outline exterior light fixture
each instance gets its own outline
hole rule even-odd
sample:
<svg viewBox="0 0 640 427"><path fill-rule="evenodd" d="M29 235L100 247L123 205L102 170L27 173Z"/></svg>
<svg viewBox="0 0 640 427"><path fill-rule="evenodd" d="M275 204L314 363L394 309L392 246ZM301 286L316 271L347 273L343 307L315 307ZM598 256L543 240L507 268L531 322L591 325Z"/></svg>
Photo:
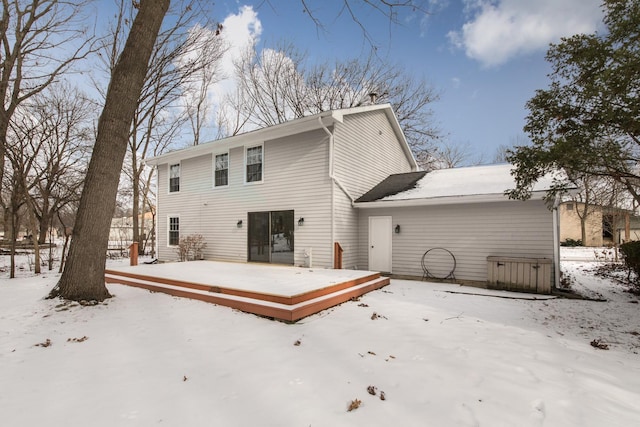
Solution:
<svg viewBox="0 0 640 427"><path fill-rule="evenodd" d="M237 226L238 228L242 228L243 220L241 219L237 221Z"/></svg>
<svg viewBox="0 0 640 427"><path fill-rule="evenodd" d="M395 233L398 234L400 233L401 228L399 224L395 226Z"/></svg>
<svg viewBox="0 0 640 427"><path fill-rule="evenodd" d="M301 226L304 224L304 218L302 217L300 217L298 221L298 225Z"/></svg>

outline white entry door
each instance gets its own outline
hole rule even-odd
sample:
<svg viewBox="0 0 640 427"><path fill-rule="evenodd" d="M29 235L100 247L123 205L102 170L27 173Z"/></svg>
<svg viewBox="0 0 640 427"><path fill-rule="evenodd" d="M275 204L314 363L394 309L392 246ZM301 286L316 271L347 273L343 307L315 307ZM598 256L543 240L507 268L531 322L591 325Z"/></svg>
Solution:
<svg viewBox="0 0 640 427"><path fill-rule="evenodd" d="M368 269L373 271L386 272L391 272L392 264L392 216L373 216L369 218L369 258Z"/></svg>

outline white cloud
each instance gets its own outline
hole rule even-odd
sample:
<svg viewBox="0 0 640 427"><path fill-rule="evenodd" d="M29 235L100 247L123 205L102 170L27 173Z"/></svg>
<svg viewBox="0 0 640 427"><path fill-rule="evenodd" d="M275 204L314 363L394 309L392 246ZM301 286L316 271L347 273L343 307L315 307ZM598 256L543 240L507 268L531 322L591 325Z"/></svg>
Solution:
<svg viewBox="0 0 640 427"><path fill-rule="evenodd" d="M219 65L221 73L225 78L221 81L213 88L214 99L218 104L224 96L235 88L236 83L231 77L233 76L234 62L242 56L250 46L258 41L262 33L262 25L257 13L251 6L241 6L237 14L232 14L226 17L222 23L223 27L221 34L228 48Z"/></svg>
<svg viewBox="0 0 640 427"><path fill-rule="evenodd" d="M480 62L486 66L495 66L506 62L513 57L547 49L549 42L556 42L562 37L580 33L592 33L598 28L602 20L601 0L464 0L468 20L459 31L453 31L448 34L450 41L456 46L465 50L467 56Z"/></svg>
<svg viewBox="0 0 640 427"><path fill-rule="evenodd" d="M461 83L461 79L457 77L452 77L451 80L451 84L453 87L453 88L457 89L460 87Z"/></svg>
<svg viewBox="0 0 640 427"><path fill-rule="evenodd" d="M215 65L216 81L209 85L207 91L208 105L206 109L204 123L200 136L201 141L213 140L217 134L215 127L216 117L223 101L228 94L234 92L237 87L237 82L234 76L234 64L249 48L257 43L262 33L262 25L255 10L250 6L241 6L236 14L230 14L221 22L222 30L218 36L215 29L208 29L197 26L192 29L193 32L204 32L203 37L210 37L216 41L219 41L225 50L221 58ZM190 90L197 94L201 90L200 81L184 85L185 94L182 107L188 109ZM188 57L198 53L193 52L180 60L185 61L192 59Z"/></svg>
<svg viewBox="0 0 640 427"><path fill-rule="evenodd" d="M423 16L420 19L420 25L421 31L420 36L423 37L425 36L432 21L447 8L448 8L450 4L450 0L430 0L427 2L426 11L429 13L419 14ZM408 16L412 19L416 18L416 14L411 14Z"/></svg>
<svg viewBox="0 0 640 427"><path fill-rule="evenodd" d="M234 92L238 86L234 76L234 62L238 59L253 45L257 43L262 33L262 25L257 13L251 6L241 6L237 13L228 15L221 23L222 31L218 37L222 39L222 43L226 50L220 60L216 65L217 81L208 88L207 95L209 105L204 127L201 131L201 141L212 140L217 136L217 132L214 128L217 114L223 101L228 94ZM210 31L200 29L198 31Z"/></svg>

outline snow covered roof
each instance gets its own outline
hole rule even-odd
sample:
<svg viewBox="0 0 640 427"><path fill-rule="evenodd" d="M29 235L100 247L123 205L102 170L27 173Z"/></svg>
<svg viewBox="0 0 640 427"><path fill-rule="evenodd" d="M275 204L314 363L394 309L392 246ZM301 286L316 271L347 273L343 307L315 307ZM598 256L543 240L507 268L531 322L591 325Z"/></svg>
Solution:
<svg viewBox="0 0 640 427"><path fill-rule="evenodd" d="M413 186L397 191L389 187L388 179L379 184L356 201L356 205L363 208L396 205L424 205L447 204L499 201L509 200L505 194L505 190L514 189L516 184L511 172L514 166L509 164L466 167L438 170L427 173L421 178L417 180ZM546 176L537 182L532 190L535 196L541 198L544 192L550 189L552 182L552 176ZM371 195L379 195L375 198ZM396 176L395 180L400 181Z"/></svg>

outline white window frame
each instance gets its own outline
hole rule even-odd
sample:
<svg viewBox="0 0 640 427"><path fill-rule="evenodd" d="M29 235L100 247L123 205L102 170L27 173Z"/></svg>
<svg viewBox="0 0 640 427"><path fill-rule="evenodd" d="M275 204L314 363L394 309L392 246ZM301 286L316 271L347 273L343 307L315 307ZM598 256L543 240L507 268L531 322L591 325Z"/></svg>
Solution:
<svg viewBox="0 0 640 427"><path fill-rule="evenodd" d="M168 185L167 190L168 194L170 194L179 193L182 187L182 181L181 177L182 173L182 169L181 162L176 162L178 163L172 163L168 164L168 176L167 181ZM176 191L171 191L171 170L172 166L176 166L177 165L178 167L178 190Z"/></svg>
<svg viewBox="0 0 640 427"><path fill-rule="evenodd" d="M180 236L180 215L168 215L167 218L167 247L174 248L179 246ZM178 220L178 244L174 245L171 244L171 220L173 218L177 218Z"/></svg>
<svg viewBox="0 0 640 427"><path fill-rule="evenodd" d="M230 155L228 151L227 152L223 152L219 153L213 155L213 187L216 188L221 188L228 187L230 182ZM222 155L226 155L227 157L227 184L221 185L216 185L216 180L217 164L216 160L217 156L221 156Z"/></svg>
<svg viewBox="0 0 640 427"><path fill-rule="evenodd" d="M244 155L244 170L243 168L244 183L250 185L255 184L259 184L264 182L265 170L265 154L264 143L260 143L262 144L257 144L249 146L245 146ZM256 147L261 147L261 157L262 163L261 161L262 166L261 171L261 179L257 181L247 181L248 151L253 148L258 148Z"/></svg>

